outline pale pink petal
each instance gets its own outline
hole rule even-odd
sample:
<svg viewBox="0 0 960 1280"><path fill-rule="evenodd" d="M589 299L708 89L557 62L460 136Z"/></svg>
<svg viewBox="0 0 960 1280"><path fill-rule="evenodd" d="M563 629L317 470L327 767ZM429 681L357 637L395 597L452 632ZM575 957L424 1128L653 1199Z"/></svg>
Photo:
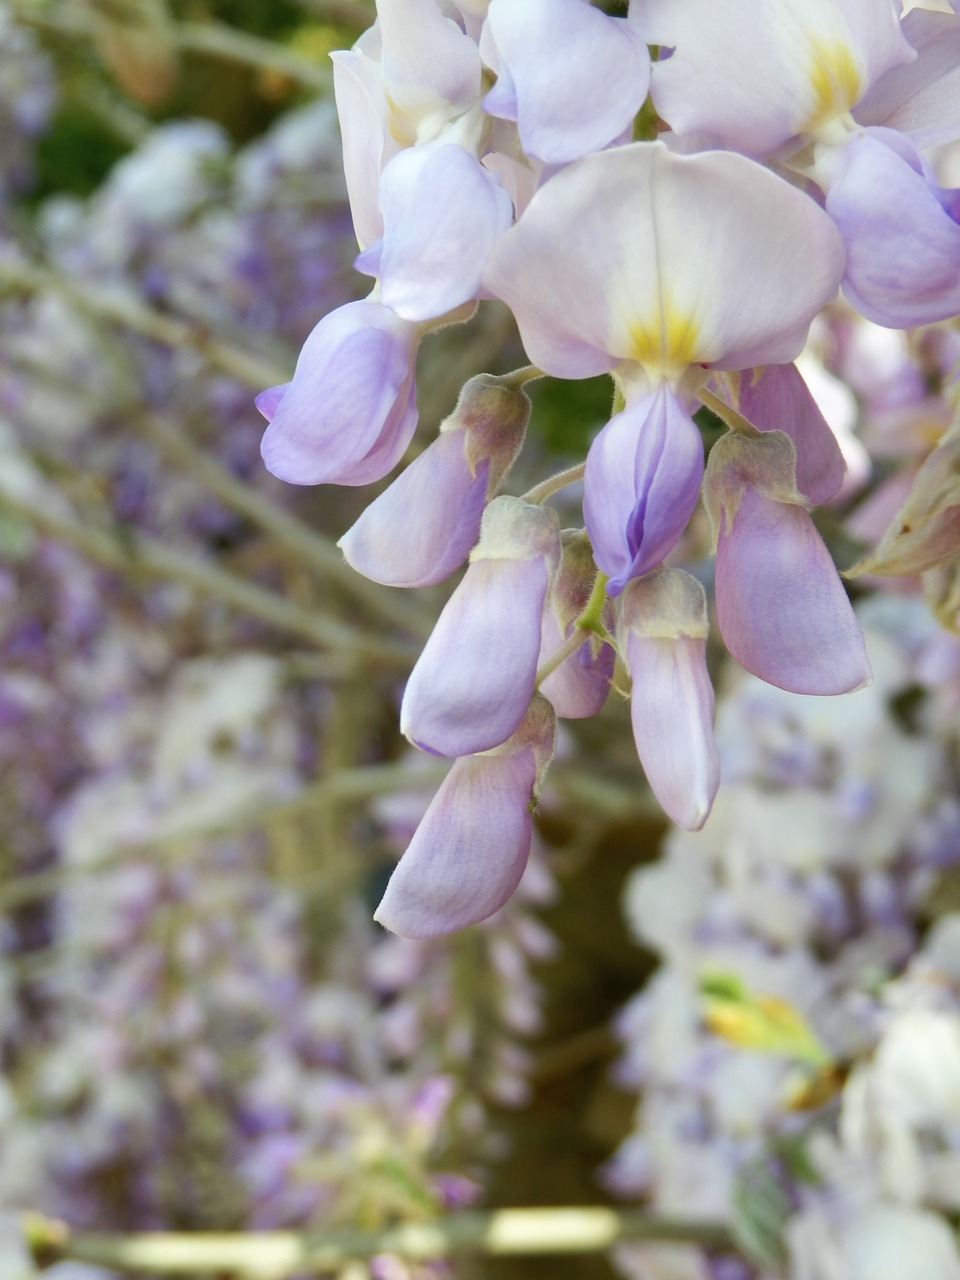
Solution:
<svg viewBox="0 0 960 1280"><path fill-rule="evenodd" d="M775 501L747 485L731 525L725 518L720 527L716 565L716 594L718 625L729 652L743 667L770 683L796 693L835 694L859 688L871 678L862 634L836 568L808 513L801 506Z"/></svg>

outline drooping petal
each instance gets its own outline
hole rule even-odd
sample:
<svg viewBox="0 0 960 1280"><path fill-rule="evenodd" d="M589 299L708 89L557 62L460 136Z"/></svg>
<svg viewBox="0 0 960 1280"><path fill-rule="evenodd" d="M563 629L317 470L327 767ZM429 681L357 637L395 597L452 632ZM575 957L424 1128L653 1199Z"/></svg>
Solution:
<svg viewBox="0 0 960 1280"><path fill-rule="evenodd" d="M532 835L531 810L539 783L553 750L557 724L548 703L538 697L513 738L493 753L458 758L428 809L390 881L374 918L400 936L415 938L435 937L488 918L508 900L520 881L528 859Z"/></svg>
<svg viewBox="0 0 960 1280"><path fill-rule="evenodd" d="M448 601L408 680L401 707L400 730L415 745L432 753L454 757L487 750L505 741L518 728L534 692L543 603L559 557L559 529L555 512L506 497L491 502L484 515L480 540L464 578Z"/></svg>
<svg viewBox="0 0 960 1280"><path fill-rule="evenodd" d="M520 450L530 410L530 400L523 390L491 375L480 374L466 382L453 413L441 424L439 436L365 511L338 544L351 565L370 579L392 586L417 587L441 582L463 563L478 540L484 507Z"/></svg>
<svg viewBox="0 0 960 1280"><path fill-rule="evenodd" d="M813 200L745 157L723 152L677 155L658 142L618 147L577 160L541 186L518 222L496 243L484 284L512 307L529 357L543 370L561 377L586 377L612 369L621 361L637 361L655 376L672 377L696 362L724 370L792 360L801 350L811 319L835 293L843 268L843 246L835 227Z"/></svg>
<svg viewBox="0 0 960 1280"><path fill-rule="evenodd" d="M378 303L363 301L345 305L323 318L306 341L298 359L294 377L279 400L270 395L265 406L273 411L260 448L266 467L279 478L295 484L335 483L355 486L379 479L396 465L410 441L417 421L414 379L414 358L420 330Z"/></svg>
<svg viewBox="0 0 960 1280"><path fill-rule="evenodd" d="M661 562L678 540L696 505L704 466L701 438L694 422L665 383L654 392L633 403L611 420L590 447L585 471L584 516L597 564L610 579L608 593L616 596L629 578L640 576Z"/></svg>
<svg viewBox="0 0 960 1280"><path fill-rule="evenodd" d="M845 463L837 440L796 367L791 364L765 366L742 377L739 389L739 408L744 417L761 430L781 430L792 439L796 452L796 483L800 491L811 504L817 506L834 497L841 487L845 471Z"/></svg>
<svg viewBox="0 0 960 1280"><path fill-rule="evenodd" d="M814 131L852 109L875 79L891 67L916 56L901 32L898 20L899 7L890 0L773 0L727 0L721 7L710 0L644 0L637 23L648 42L674 51L654 65L651 92L659 114L679 134L705 134L736 150L762 158L801 133Z"/></svg>
<svg viewBox="0 0 960 1280"><path fill-rule="evenodd" d="M690 574L669 568L630 582L624 592L618 625L618 641L632 680L631 721L638 754L653 792L669 817L688 829L697 831L707 819L719 784L720 768L713 727L714 693L706 663L707 605L704 589Z"/></svg>
<svg viewBox="0 0 960 1280"><path fill-rule="evenodd" d="M647 95L651 63L646 45L626 19L606 16L584 0L491 0L486 24L498 52L498 82L484 100L485 111L517 122L523 151L549 164L563 164L608 145L628 128Z"/></svg>
<svg viewBox="0 0 960 1280"><path fill-rule="evenodd" d="M380 276L382 302L407 320L427 320L441 316L477 296L489 253L497 239L512 222L512 202L496 176L462 147L452 144L407 148L392 159L381 175L379 199L385 231L374 256L369 249L357 262L358 269Z"/></svg>
<svg viewBox="0 0 960 1280"><path fill-rule="evenodd" d="M795 693L836 694L859 688L870 679L870 669L860 628L830 555L807 513L801 506L777 501L748 486L744 488L732 523L721 522L716 561L716 593L718 625L729 652L743 667L769 683Z"/></svg>
<svg viewBox="0 0 960 1280"><path fill-rule="evenodd" d="M960 136L960 17L955 13L945 13L916 8L905 15L901 24L903 33L918 55L914 61L892 67L873 85L856 110L856 120L865 125L882 125L908 135L919 148L951 142Z"/></svg>
<svg viewBox="0 0 960 1280"><path fill-rule="evenodd" d="M463 433L441 435L417 457L385 491L369 505L338 543L350 565L371 580L396 587L420 587L442 582L464 562L477 540L487 496L489 463L484 463L473 475L465 458Z"/></svg>
<svg viewBox="0 0 960 1280"><path fill-rule="evenodd" d="M848 252L842 288L846 298L868 319L891 328L909 328L949 318L960 312L960 205L954 192L942 192L924 172L922 160L906 139L887 130L876 130L853 137L842 150L826 193L826 209L840 230Z"/></svg>

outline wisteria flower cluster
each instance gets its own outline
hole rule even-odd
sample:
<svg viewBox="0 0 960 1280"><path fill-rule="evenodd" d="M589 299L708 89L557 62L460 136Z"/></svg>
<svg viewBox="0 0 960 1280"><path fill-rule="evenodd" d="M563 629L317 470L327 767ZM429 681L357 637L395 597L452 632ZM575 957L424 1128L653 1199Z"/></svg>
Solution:
<svg viewBox="0 0 960 1280"><path fill-rule="evenodd" d="M400 728L414 746L456 761L391 883L376 918L401 934L427 937L489 916L513 891L530 847L530 815L554 748L556 717L589 717L603 704L617 654L630 677L634 740L650 785L669 816L692 830L706 821L720 780L707 652L708 598L702 580L677 564L681 540L701 499L713 529L715 622L730 655L764 682L801 694L840 694L872 678L859 624L810 511L838 495L845 472L840 445L795 365L814 319L838 292L866 319L896 329L944 321L959 312L960 208L920 149L957 139L958 14L917 10L901 18L892 0L827 0L810 5L631 0L625 16L610 16L583 0L379 1L377 22L351 50L334 54L336 94L360 270L376 279L370 296L326 315L304 345L292 382L262 393L263 457L273 474L297 484L367 485L388 475L405 454L418 420L414 375L417 347L430 331L466 320L484 298L499 298L513 311L531 368L471 380L436 438L369 507L340 543L350 564L374 581L409 588L440 582L469 562L405 688ZM541 375L581 380L602 373L613 377L614 410L581 466L518 497L500 492L524 439L529 404L522 385ZM924 546L889 569L900 574L940 564L955 548L955 500L925 474L909 523ZM563 531L547 497L583 476L583 528ZM708 407L730 430L705 454L695 414Z"/></svg>
<svg viewBox="0 0 960 1280"><path fill-rule="evenodd" d="M701 833L672 832L661 863L632 874L624 903L636 937L660 956L661 966L649 985L623 1010L618 1027L625 1049L617 1069L624 1087L642 1092L634 1128L605 1170L608 1184L621 1194L642 1194L663 1211L734 1223L757 1269L686 1246L630 1246L620 1256L625 1274L649 1279L789 1273L791 1280L856 1280L912 1273L945 1279L960 1274L960 1253L941 1215L954 1207L958 1103L957 914L938 910L938 891L960 859L960 812L951 755L956 743L955 724L943 735L934 710L944 685L930 681L931 646L941 643L921 604L874 597L860 613L877 679L842 704L791 695L744 676L721 701L718 730L725 775L714 811ZM910 724L897 715L897 701L909 688L919 691ZM922 943L921 917L938 915Z"/></svg>

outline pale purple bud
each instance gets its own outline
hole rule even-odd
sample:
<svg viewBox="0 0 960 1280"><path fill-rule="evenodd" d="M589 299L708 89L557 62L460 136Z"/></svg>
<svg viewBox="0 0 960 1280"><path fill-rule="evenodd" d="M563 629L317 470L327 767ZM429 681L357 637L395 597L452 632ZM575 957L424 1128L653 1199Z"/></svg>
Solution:
<svg viewBox="0 0 960 1280"><path fill-rule="evenodd" d="M878 324L895 328L915 327L956 316L960 309L960 193L940 189L916 148L906 138L890 130L876 129L854 136L841 150L829 179L825 207L841 233L848 254L842 288L845 296L864 316Z"/></svg>
<svg viewBox="0 0 960 1280"><path fill-rule="evenodd" d="M462 564L478 541L483 510L520 452L530 411L530 400L524 391L503 379L485 373L472 378L462 389L455 411L441 424L439 436L364 512L339 543L349 564L370 579L392 586L417 587L440 583Z"/></svg>
<svg viewBox="0 0 960 1280"><path fill-rule="evenodd" d="M711 452L704 488L705 503L717 538L716 589L718 625L729 652L742 666L767 682L796 693L835 694L859 688L871 679L862 633L833 562L795 487L795 450L788 436L775 430L756 440L732 433L719 441Z"/></svg>
<svg viewBox="0 0 960 1280"><path fill-rule="evenodd" d="M624 590L617 631L619 645L632 679L631 718L637 751L651 787L668 816L689 830L698 830L708 817L719 784L720 768L713 727L714 693L706 664L707 602L703 586L691 575L676 569L664 569L631 581Z"/></svg>
<svg viewBox="0 0 960 1280"><path fill-rule="evenodd" d="M653 392L630 404L610 420L593 443L588 454L584 485L584 516L598 566L609 578L608 592L612 597L619 593L630 578L637 577L657 566L677 542L696 506L704 466L702 442L692 418L665 382Z"/></svg>
<svg viewBox="0 0 960 1280"><path fill-rule="evenodd" d="M556 733L556 715L547 700L536 695L514 734L493 752L458 758L435 796L390 881L374 918L401 937L430 938L479 922L496 912L517 888L528 859L532 837L532 812L542 777L553 755Z"/></svg>
<svg viewBox="0 0 960 1280"><path fill-rule="evenodd" d="M418 326L402 319L376 301L351 302L324 317L305 341L292 381L283 389L273 387L259 397L258 408L270 421L260 448L267 470L289 483L363 485L385 476L398 463L415 430L417 418L414 378L414 359L421 331Z"/></svg>
<svg viewBox="0 0 960 1280"><path fill-rule="evenodd" d="M791 437L796 451L796 486L811 505L818 506L835 496L840 489L846 468L839 443L794 364L767 366L745 372L739 380L738 410L747 420L762 431L779 430Z"/></svg>
<svg viewBox="0 0 960 1280"><path fill-rule="evenodd" d="M541 632L540 664L549 659L571 635L576 621L589 601L597 573L590 544L581 531L563 531L560 565L544 608ZM540 691L550 700L559 716L567 718L586 718L598 713L606 700L613 674L615 653L611 645L592 634L585 637L583 644L541 682ZM608 624L612 622L612 613L608 613Z"/></svg>
<svg viewBox="0 0 960 1280"><path fill-rule="evenodd" d="M915 476L907 497L884 532L874 553L861 560L849 572L850 577L865 573L886 576L917 574L956 559L960 548L960 431L945 438L923 463Z"/></svg>
<svg viewBox="0 0 960 1280"><path fill-rule="evenodd" d="M482 166L475 156L459 145L414 146L398 153L385 168L380 181L379 200L384 226L383 236L370 244L355 262L356 269L380 278L382 302L407 320L424 321L440 317L478 296L482 274L495 241L510 227L513 215L512 201L495 173Z"/></svg>
<svg viewBox="0 0 960 1280"><path fill-rule="evenodd" d="M480 538L464 577L446 605L409 678L401 707L400 729L413 744L432 753L454 757L485 751L505 741L520 725L534 691L543 604L559 559L559 530L556 512L505 495L490 503L483 516Z"/></svg>

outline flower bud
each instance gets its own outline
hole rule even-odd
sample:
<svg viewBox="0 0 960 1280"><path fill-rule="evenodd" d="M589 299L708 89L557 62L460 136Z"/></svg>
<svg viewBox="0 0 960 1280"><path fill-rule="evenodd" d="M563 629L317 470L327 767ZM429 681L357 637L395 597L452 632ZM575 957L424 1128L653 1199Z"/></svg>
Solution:
<svg viewBox="0 0 960 1280"><path fill-rule="evenodd" d="M410 676L401 707L400 729L413 744L432 753L454 757L485 751L503 742L519 727L534 691L544 601L559 560L559 527L555 511L505 496L495 499L484 512L479 543L472 554L467 572L445 607Z"/></svg>
<svg viewBox="0 0 960 1280"><path fill-rule="evenodd" d="M499 909L515 891L526 866L532 839L532 809L555 746L556 716L547 700L535 695L513 736L492 751L457 759L430 805L388 885L374 918L393 932L412 938L433 937L483 920Z"/></svg>
<svg viewBox="0 0 960 1280"><path fill-rule="evenodd" d="M714 693L706 665L707 605L704 589L694 577L678 569L664 569L631 581L623 592L617 635L621 650L632 679L631 718L637 751L651 787L668 816L689 830L698 830L708 817L719 783L719 760L713 731Z"/></svg>
<svg viewBox="0 0 960 1280"><path fill-rule="evenodd" d="M417 587L439 583L461 565L478 540L483 510L513 463L522 445L531 406L525 391L500 378L483 373L469 380L462 390L455 410L441 425L439 435L364 512L339 543L349 564L370 579L392 586Z"/></svg>
<svg viewBox="0 0 960 1280"><path fill-rule="evenodd" d="M796 455L792 441L780 431L769 431L759 440L731 434L718 441L711 453L704 485L704 498L717 541L716 592L718 624L728 650L741 665L765 681L794 693L833 694L857 689L870 680L870 669L860 628L830 555L812 522L795 483Z"/></svg>
<svg viewBox="0 0 960 1280"><path fill-rule="evenodd" d="M597 576L597 571L589 542L581 531L567 530L561 535L562 549L560 565L544 607L541 631L540 663L548 660L572 633L574 625L587 605ZM600 711L608 695L616 656L612 647L594 634L585 636L583 644L542 681L539 689L552 703L558 715L567 718L586 718ZM612 625L612 611L608 606L606 611L608 622Z"/></svg>

